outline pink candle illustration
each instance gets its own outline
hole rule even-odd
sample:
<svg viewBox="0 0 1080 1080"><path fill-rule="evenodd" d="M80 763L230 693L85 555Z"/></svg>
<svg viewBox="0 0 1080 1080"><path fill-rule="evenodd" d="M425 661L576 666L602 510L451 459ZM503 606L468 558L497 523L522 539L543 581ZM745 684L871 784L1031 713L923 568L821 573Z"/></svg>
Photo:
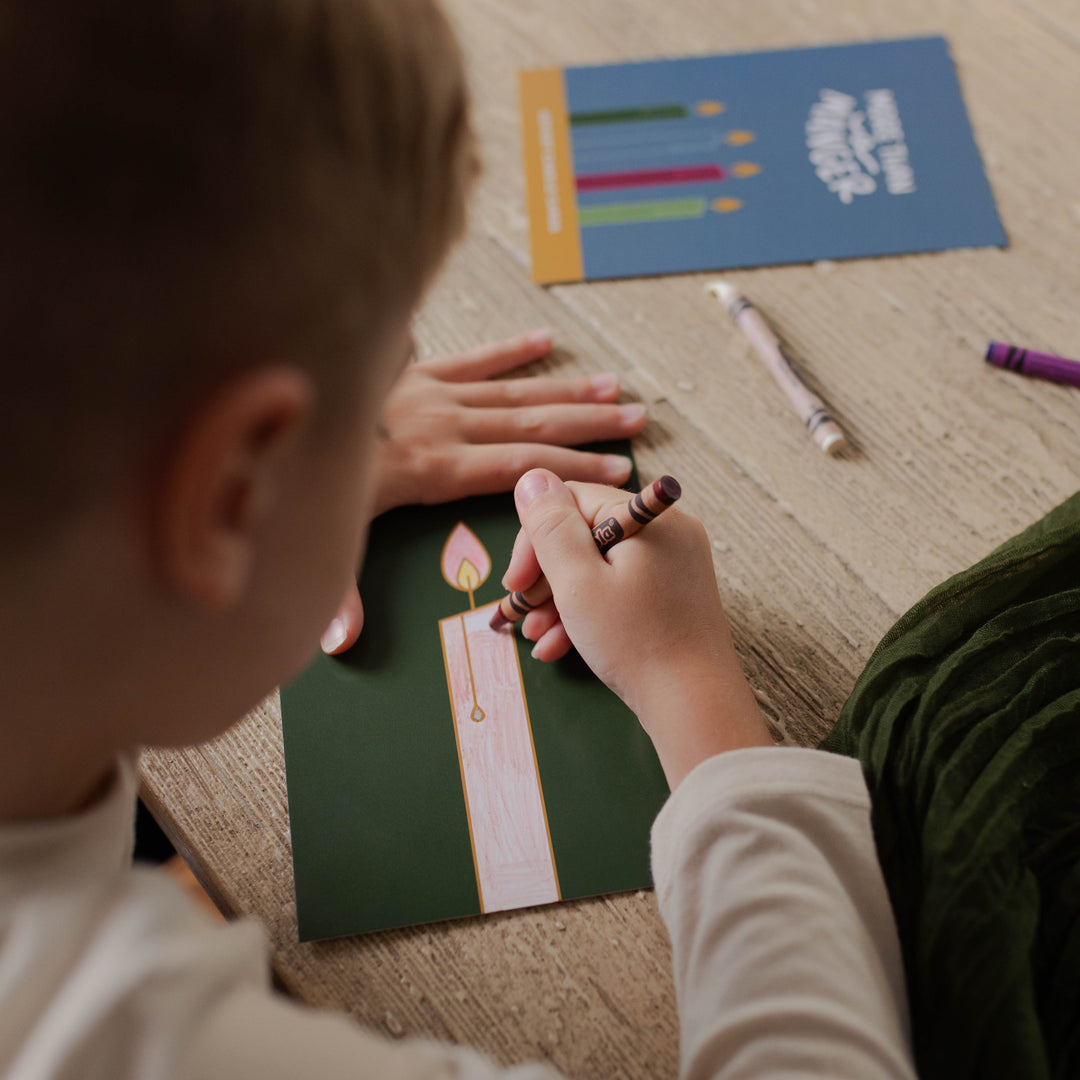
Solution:
<svg viewBox="0 0 1080 1080"><path fill-rule="evenodd" d="M477 536L461 522L451 531L442 552L441 571L452 588L469 594L469 610L440 620L439 626L481 909L489 912L553 902L561 898L516 644L513 634L492 630L489 624L498 601L476 608L474 594L491 573L490 556Z"/></svg>

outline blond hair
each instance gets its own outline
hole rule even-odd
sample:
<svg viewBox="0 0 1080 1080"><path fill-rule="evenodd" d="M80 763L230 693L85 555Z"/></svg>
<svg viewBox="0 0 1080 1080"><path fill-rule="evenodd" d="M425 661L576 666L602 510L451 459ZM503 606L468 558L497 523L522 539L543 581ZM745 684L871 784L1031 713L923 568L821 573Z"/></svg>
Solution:
<svg viewBox="0 0 1080 1080"><path fill-rule="evenodd" d="M93 495L136 439L165 438L201 393L246 365L271 358L301 361L328 379L413 305L462 225L466 189L475 167L461 59L451 29L431 0L43 0L2 0L0 14L0 344L5 406L0 426L0 458L5 474L0 501L8 544L31 537L60 513Z"/></svg>

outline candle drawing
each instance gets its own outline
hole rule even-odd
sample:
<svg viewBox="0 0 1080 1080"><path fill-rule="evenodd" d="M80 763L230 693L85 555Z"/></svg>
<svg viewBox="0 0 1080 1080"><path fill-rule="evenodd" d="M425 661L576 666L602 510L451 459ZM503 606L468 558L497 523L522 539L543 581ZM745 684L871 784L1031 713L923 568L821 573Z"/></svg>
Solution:
<svg viewBox="0 0 1080 1080"><path fill-rule="evenodd" d="M681 219L699 218L705 215L708 203L703 196L660 200L586 205L578 207L578 221L580 226L618 225Z"/></svg>
<svg viewBox="0 0 1080 1080"><path fill-rule="evenodd" d="M575 127L586 126L600 126L612 124L684 119L689 115L689 111L684 104L663 104L659 105L571 113L569 117L570 124Z"/></svg>
<svg viewBox="0 0 1080 1080"><path fill-rule="evenodd" d="M577 175L576 187L579 192L608 190L626 188L660 186L723 181L726 176L724 169L716 163L662 168L633 169L610 172Z"/></svg>
<svg viewBox="0 0 1080 1080"><path fill-rule="evenodd" d="M439 620L439 626L481 911L489 912L553 902L561 898L515 637L492 630L489 624L498 602L476 607L474 593L490 575L491 560L481 541L464 523L457 524L442 549L441 571L449 586L469 595L469 610Z"/></svg>

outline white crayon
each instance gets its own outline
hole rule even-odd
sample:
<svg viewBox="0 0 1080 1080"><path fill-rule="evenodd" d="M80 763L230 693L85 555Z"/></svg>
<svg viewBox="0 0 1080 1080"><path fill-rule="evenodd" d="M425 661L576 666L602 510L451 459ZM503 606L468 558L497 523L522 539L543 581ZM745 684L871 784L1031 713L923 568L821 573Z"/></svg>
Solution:
<svg viewBox="0 0 1080 1080"><path fill-rule="evenodd" d="M828 407L801 379L786 356L783 344L754 305L733 286L721 279L707 283L706 289L724 305L736 324L749 340L755 352L770 372L804 422L818 446L828 454L835 454L847 442L844 433L829 412Z"/></svg>

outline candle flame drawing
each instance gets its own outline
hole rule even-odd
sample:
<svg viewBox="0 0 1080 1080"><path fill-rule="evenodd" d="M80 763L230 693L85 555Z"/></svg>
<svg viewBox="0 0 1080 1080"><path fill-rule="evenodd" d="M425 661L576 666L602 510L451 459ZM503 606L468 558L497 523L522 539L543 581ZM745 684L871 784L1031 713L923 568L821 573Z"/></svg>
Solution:
<svg viewBox="0 0 1080 1080"><path fill-rule="evenodd" d="M487 580L491 570L491 561L488 552L479 539L463 522L459 522L451 532L444 545L441 561L441 569L445 580L454 588L469 594L470 609L475 609L474 592Z"/></svg>
<svg viewBox="0 0 1080 1080"><path fill-rule="evenodd" d="M445 580L455 589L468 593L471 611L475 609L474 593L486 580L491 570L490 556L481 541L463 522L459 522L449 535L442 551L441 570ZM471 658L466 637L466 658L468 662L469 676L473 689L473 708L470 715L472 720L478 723L485 719L486 714L477 699Z"/></svg>

